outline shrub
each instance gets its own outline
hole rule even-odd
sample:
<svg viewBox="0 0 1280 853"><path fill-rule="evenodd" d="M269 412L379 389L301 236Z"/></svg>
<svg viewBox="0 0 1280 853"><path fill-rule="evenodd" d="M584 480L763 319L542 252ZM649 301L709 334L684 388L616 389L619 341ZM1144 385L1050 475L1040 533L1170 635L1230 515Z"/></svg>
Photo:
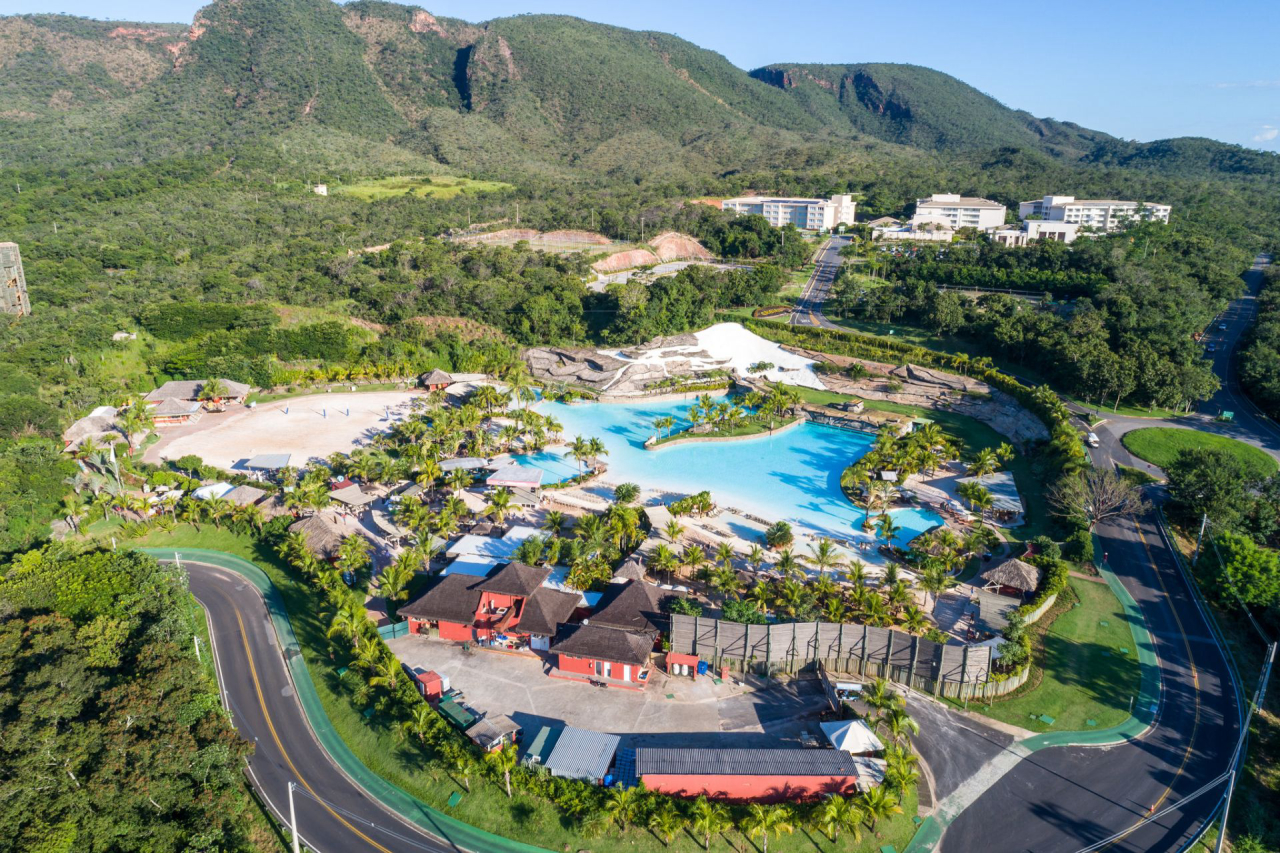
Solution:
<svg viewBox="0 0 1280 853"><path fill-rule="evenodd" d="M1051 537L1044 535L1035 537L1031 543L1035 545L1040 555L1054 561L1059 561L1062 557L1062 552L1060 546Z"/></svg>
<svg viewBox="0 0 1280 853"><path fill-rule="evenodd" d="M1066 541L1068 558L1080 562L1094 562L1094 548L1092 536L1088 530L1081 528L1070 534Z"/></svg>
<svg viewBox="0 0 1280 853"><path fill-rule="evenodd" d="M703 609L702 605L694 599L679 597L672 597L665 602L666 611L673 614L696 616L702 615Z"/></svg>
<svg viewBox="0 0 1280 853"><path fill-rule="evenodd" d="M722 607L721 620L746 624L765 624L767 620L765 616L755 605L750 602L738 599L731 599L725 601Z"/></svg>
<svg viewBox="0 0 1280 853"><path fill-rule="evenodd" d="M786 547L792 543L794 538L791 527L786 521L777 521L765 531L765 540L768 546L772 548L781 548Z"/></svg>

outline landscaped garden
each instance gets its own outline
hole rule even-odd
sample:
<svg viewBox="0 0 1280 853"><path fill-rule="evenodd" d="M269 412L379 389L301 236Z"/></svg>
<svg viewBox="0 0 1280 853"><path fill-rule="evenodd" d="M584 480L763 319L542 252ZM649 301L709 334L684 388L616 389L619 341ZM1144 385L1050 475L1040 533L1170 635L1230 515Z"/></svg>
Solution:
<svg viewBox="0 0 1280 853"><path fill-rule="evenodd" d="M1163 469L1171 465L1181 451L1203 449L1224 451L1236 457L1253 479L1263 479L1275 473L1280 467L1274 458L1262 450L1228 437L1187 429L1159 427L1137 429L1125 434L1122 439L1123 446L1136 456Z"/></svg>
<svg viewBox="0 0 1280 853"><path fill-rule="evenodd" d="M1034 652L1031 674L1026 684L989 705L969 705L970 709L1000 721L1034 731L1085 731L1117 725L1130 716L1130 701L1139 694L1140 675L1135 642L1122 606L1105 582L1072 577L1050 611L1030 628Z"/></svg>

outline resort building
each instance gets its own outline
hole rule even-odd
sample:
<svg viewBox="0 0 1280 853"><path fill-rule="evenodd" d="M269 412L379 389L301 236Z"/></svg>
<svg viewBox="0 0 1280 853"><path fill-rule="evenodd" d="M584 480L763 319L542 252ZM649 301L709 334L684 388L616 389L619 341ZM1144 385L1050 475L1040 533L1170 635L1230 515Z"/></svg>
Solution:
<svg viewBox="0 0 1280 853"><path fill-rule="evenodd" d="M546 650L561 624L568 621L581 602L581 595L544 585L551 573L550 567L537 568L516 562L510 562L481 577L462 573L451 573L439 578L417 598L398 611L408 619L410 633L431 636L456 642L480 642L513 650L527 647L536 650Z"/></svg>
<svg viewBox="0 0 1280 853"><path fill-rule="evenodd" d="M1009 226L991 231L992 242L1012 247L1021 247L1042 240L1071 243L1079 236L1080 225L1072 222L1033 219L1024 221L1017 226Z"/></svg>
<svg viewBox="0 0 1280 853"><path fill-rule="evenodd" d="M1024 220L1034 216L1049 221L1065 222L1096 231L1111 232L1125 229L1131 223L1142 220L1168 223L1171 210L1169 205L1130 201L1083 199L1062 195L1046 195L1041 199L1019 203L1019 217Z"/></svg>
<svg viewBox="0 0 1280 853"><path fill-rule="evenodd" d="M301 519L288 527L288 533L301 533L305 538L307 549L318 559L332 562L338 558L343 535L332 518L324 514L317 514Z"/></svg>
<svg viewBox="0 0 1280 853"><path fill-rule="evenodd" d="M179 425L198 421L203 412L203 405L200 401L172 398L167 398L151 404L151 413L153 424L157 427Z"/></svg>
<svg viewBox="0 0 1280 853"><path fill-rule="evenodd" d="M156 406L168 399L191 401L200 401L206 380L178 380L165 383L145 396L145 402ZM218 380L226 391L223 396L212 398L209 402L220 403L243 403L251 390L249 385L224 379Z"/></svg>
<svg viewBox="0 0 1280 853"><path fill-rule="evenodd" d="M873 228L872 233L873 239L888 242L951 242L956 232L948 226L938 222L924 222L917 225L914 221L906 224L899 223L891 226Z"/></svg>
<svg viewBox="0 0 1280 853"><path fill-rule="evenodd" d="M110 406L99 406L88 415L76 421L63 433L64 451L76 451L85 441L92 441L98 445L109 444L122 439L123 435L117 425L117 409Z"/></svg>
<svg viewBox="0 0 1280 853"><path fill-rule="evenodd" d="M985 230L1001 226L1005 223L1006 209L1002 204L986 199L962 196L958 194L936 193L927 198L918 199L911 224L914 229L919 230L926 224L940 224L954 231L966 227Z"/></svg>
<svg viewBox="0 0 1280 853"><path fill-rule="evenodd" d="M690 798L705 795L709 798L736 801L776 802L812 799L831 794L851 795L879 784L883 779L883 766L875 759L858 757L842 750L814 748L655 748L641 747L636 749L636 774L648 790Z"/></svg>
<svg viewBox="0 0 1280 853"><path fill-rule="evenodd" d="M658 640L668 624L663 605L668 599L681 595L678 591L634 580L623 583L613 583L600 601L595 612L579 626L564 626L557 634L549 650L557 656L557 665L550 675L573 680L591 681L641 690L647 681L651 657Z"/></svg>
<svg viewBox="0 0 1280 853"><path fill-rule="evenodd" d="M823 231L830 230L840 224L852 225L855 220L856 205L850 194L834 195L830 199L750 196L727 199L721 203L722 209L739 213L761 215L774 227L782 227L790 223L803 230Z"/></svg>
<svg viewBox="0 0 1280 853"><path fill-rule="evenodd" d="M31 310L19 248L15 242L0 242L0 312L20 316L30 316Z"/></svg>
<svg viewBox="0 0 1280 853"><path fill-rule="evenodd" d="M1009 558L979 574L984 590L1005 596L1019 598L1033 593L1038 589L1041 579L1041 570L1017 558Z"/></svg>
<svg viewBox="0 0 1280 853"><path fill-rule="evenodd" d="M986 516L999 525L1008 527L1021 525L1024 519L1025 510L1012 473L1004 470L980 477L969 476L957 478L956 483L975 483L988 491L992 498L992 506L985 511Z"/></svg>

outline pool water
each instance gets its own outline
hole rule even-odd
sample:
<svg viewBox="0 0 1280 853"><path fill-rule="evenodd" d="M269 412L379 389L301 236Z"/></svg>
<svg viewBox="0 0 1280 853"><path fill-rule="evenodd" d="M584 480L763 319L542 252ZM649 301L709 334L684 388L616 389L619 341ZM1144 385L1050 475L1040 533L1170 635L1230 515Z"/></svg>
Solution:
<svg viewBox="0 0 1280 853"><path fill-rule="evenodd" d="M560 420L566 441L576 436L601 438L607 449L605 479L611 483L633 482L644 488L670 492L677 496L708 490L720 507L732 507L771 521L784 520L823 536L850 539L860 532L865 512L849 502L840 488L841 471L866 453L875 439L870 434L810 423L777 434L744 441L695 443L646 451L642 443L656 432L652 421L666 415L676 419L675 431L690 425L686 416L694 401L686 401L615 404L539 403L536 410ZM578 463L559 449L514 457L516 463L546 471L544 482L559 482L579 472ZM894 541L901 546L943 520L929 510L907 508L890 511L902 531Z"/></svg>

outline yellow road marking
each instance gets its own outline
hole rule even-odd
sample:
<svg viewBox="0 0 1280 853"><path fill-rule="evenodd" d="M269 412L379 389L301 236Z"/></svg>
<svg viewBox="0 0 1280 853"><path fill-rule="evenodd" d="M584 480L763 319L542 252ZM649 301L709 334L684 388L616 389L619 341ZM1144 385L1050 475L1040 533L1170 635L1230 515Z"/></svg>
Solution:
<svg viewBox="0 0 1280 853"><path fill-rule="evenodd" d="M236 614L251 674L262 712L272 737L286 763L302 785L333 817L359 837L376 849L384 853L393 853L363 833L327 805L319 796L296 768L279 738L265 703L265 698L257 674L251 650L240 612L237 608Z"/></svg>
<svg viewBox="0 0 1280 853"><path fill-rule="evenodd" d="M1195 713L1191 735L1178 769L1171 781L1154 805L1153 811L1158 811L1171 792L1174 783L1181 776L1190 757L1200 720L1200 691L1198 683L1198 675L1192 651L1183 625L1175 607L1170 603L1170 608L1183 640L1192 674L1195 703ZM1148 543L1139 524L1134 520L1134 525L1166 600L1170 601L1167 587L1164 582ZM1106 846L1110 847L1130 834L1142 824L1145 817L1135 823L1112 843Z"/></svg>

